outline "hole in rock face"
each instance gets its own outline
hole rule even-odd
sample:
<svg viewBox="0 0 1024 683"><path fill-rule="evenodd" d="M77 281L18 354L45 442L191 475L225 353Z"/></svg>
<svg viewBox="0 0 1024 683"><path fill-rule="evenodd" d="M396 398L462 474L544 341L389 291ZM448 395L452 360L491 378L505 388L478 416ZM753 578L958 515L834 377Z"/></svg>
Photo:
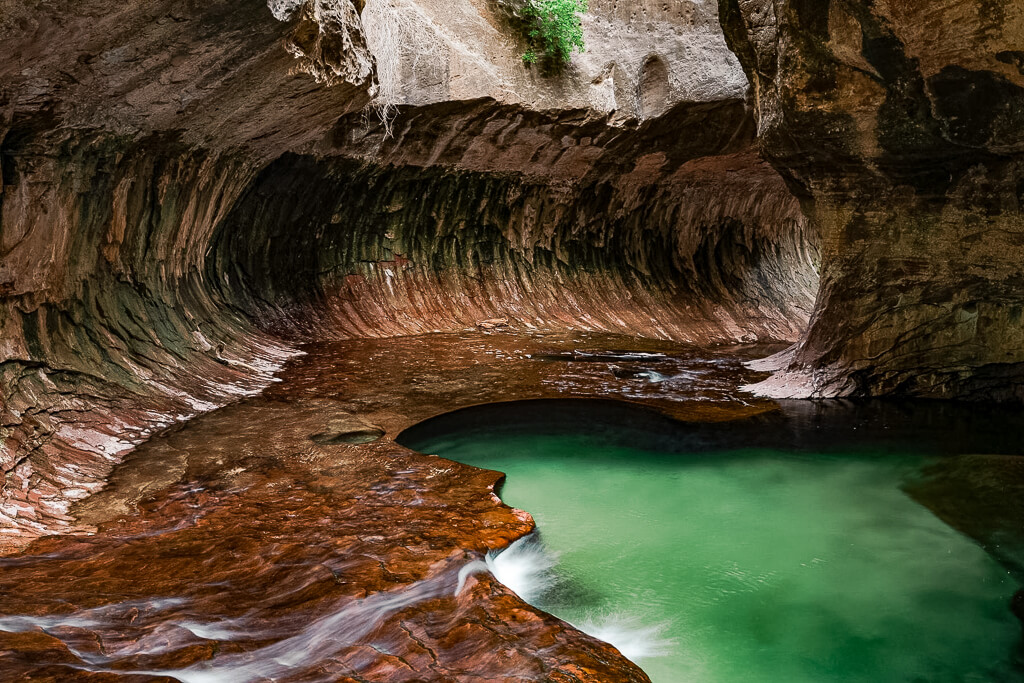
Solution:
<svg viewBox="0 0 1024 683"><path fill-rule="evenodd" d="M1019 521L1011 492L985 489L994 467L1005 475L1017 457L964 455L977 452L1020 455L1021 416L956 406L880 403L823 407L794 403L768 416L723 423L681 423L633 404L596 400L541 400L485 405L449 413L405 430L398 440L410 448L508 474L500 496L508 504L533 513L540 533L490 564L492 572L527 599L636 658L654 681L1004 681L1019 680L1020 625L1009 608L1024 566Z"/></svg>
<svg viewBox="0 0 1024 683"><path fill-rule="evenodd" d="M327 420L322 430L312 433L309 437L313 442L322 445L338 445L343 444L356 445L374 442L384 436L385 431L379 427L367 423L353 415L344 415Z"/></svg>
<svg viewBox="0 0 1024 683"><path fill-rule="evenodd" d="M641 71L639 82L639 95L642 117L647 118L659 116L665 111L668 105L670 95L669 72L664 60L657 56L652 56L645 63Z"/></svg>

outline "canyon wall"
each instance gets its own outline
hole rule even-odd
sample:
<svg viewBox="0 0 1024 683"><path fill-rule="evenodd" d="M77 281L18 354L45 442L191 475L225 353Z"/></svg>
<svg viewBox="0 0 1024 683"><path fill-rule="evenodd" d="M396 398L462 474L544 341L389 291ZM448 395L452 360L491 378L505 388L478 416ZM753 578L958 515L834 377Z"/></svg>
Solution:
<svg viewBox="0 0 1024 683"><path fill-rule="evenodd" d="M1011 0L943 0L919 7L895 0L593 1L583 24L588 49L559 72L523 62L524 44L503 0L163 0L115 4L107 0L0 1L0 555L47 533L90 530L70 514L71 505L103 487L113 466L152 431L261 390L304 341L402 335L501 324L520 330L600 330L705 345L760 341L797 342L789 351L758 366L779 371L754 389L769 396L911 395L986 399L1024 399L1024 7Z"/></svg>
<svg viewBox="0 0 1024 683"><path fill-rule="evenodd" d="M822 238L821 286L809 330L793 349L758 366L780 372L753 388L763 395L778 397L897 395L978 399L1024 399L1024 76L1024 5L1014 0L913 2L852 0L720 0L720 12L727 39L749 76L762 153L786 179Z"/></svg>
<svg viewBox="0 0 1024 683"><path fill-rule="evenodd" d="M0 546L19 545L37 534L66 527L68 503L98 489L113 463L151 430L261 389L291 350L215 302L203 277L207 246L215 228L260 169L272 159L325 133L341 113L362 107L372 88L372 59L363 42L357 14L314 17L306 11L290 23L280 22L262 3L167 1L141 5L102 2L0 3L0 302L0 470L4 474L0 508ZM331 73L331 86L319 84L309 73Z"/></svg>
<svg viewBox="0 0 1024 683"><path fill-rule="evenodd" d="M815 290L816 245L780 179L750 149L753 128L740 102L679 104L659 119L627 129L609 126L607 116L581 120L582 112L537 113L480 99L457 107L431 106L404 113L394 123L408 130L390 141L359 130L359 144L352 142L354 121L342 119L323 156L286 155L267 167L222 223L213 243L209 277L250 316L284 337L304 340L342 336L383 336L465 328L489 319L504 319L515 329L590 329L706 344L796 339L806 322ZM433 135L437 128L461 131L458 137Z"/></svg>
<svg viewBox="0 0 1024 683"><path fill-rule="evenodd" d="M746 78L722 37L714 3L594 2L584 20L587 49L556 75L523 62L524 42L509 19L508 4L473 0L368 0L361 11L369 47L376 57L380 86L371 111L345 116L309 153L287 156L270 165L217 235L211 269L228 273L227 297L246 300L245 314L288 338L405 334L462 327L500 317L521 328L577 327L704 343L795 339L805 325L816 286L817 242L779 176L754 153L754 127L742 101Z"/></svg>
<svg viewBox="0 0 1024 683"><path fill-rule="evenodd" d="M2 0L0 4L0 350L0 472L0 546L14 549L39 534L70 528L69 504L100 488L111 467L152 430L260 390L301 341L460 329L497 317L520 329L594 329L700 343L797 339L807 322L816 286L817 240L783 181L756 153L754 121L742 101L746 78L722 36L714 3L594 2L584 24L589 49L557 75L522 62L523 45L500 2L423 0L303 0L194 3L186 0L112 6L109 1L26 3Z"/></svg>

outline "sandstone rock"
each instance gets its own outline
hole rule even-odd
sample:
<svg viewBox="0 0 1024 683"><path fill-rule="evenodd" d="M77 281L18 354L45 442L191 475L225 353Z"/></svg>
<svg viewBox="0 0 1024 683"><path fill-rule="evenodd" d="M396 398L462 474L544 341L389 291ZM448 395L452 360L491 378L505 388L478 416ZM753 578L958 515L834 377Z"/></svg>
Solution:
<svg viewBox="0 0 1024 683"><path fill-rule="evenodd" d="M153 678L183 668L197 674L254 671L286 681L353 677L366 681L479 680L647 681L647 676L610 646L529 605L485 573L473 576L456 592L460 569L533 530L532 517L504 505L493 493L503 475L407 450L385 438L360 445L309 442L309 434L376 423L393 434L441 410L501 399L590 395L607 381L601 364L563 374L557 383L540 352L563 353L579 343L579 333L533 337L463 332L394 339L364 339L321 345L290 364L267 393L201 416L144 444L115 470L108 488L75 507L72 513L94 533L40 538L24 556L5 561L0 577L6 622L0 633L0 671L11 677L77 682L101 671L106 681L135 681L139 670ZM716 409L707 403L651 394L651 404L690 419L707 419ZM719 404L717 418L727 420L771 411L770 402ZM632 352L669 358L677 344L638 339ZM750 373L735 366L715 369L729 381ZM587 344L609 346L622 338L586 335ZM433 377L426 393L409 379ZM668 417L636 409L656 424ZM85 656L94 672L81 673ZM45 638L35 625L50 623Z"/></svg>
<svg viewBox="0 0 1024 683"><path fill-rule="evenodd" d="M7 544L66 525L67 498L92 492L129 448L156 429L260 389L298 341L325 336L405 334L466 327L489 317L508 317L534 328L616 330L696 342L796 338L806 321L816 283L817 243L780 178L751 151L754 128L739 99L743 77L717 29L714 4L595 3L584 25L590 47L561 78L548 78L523 66L519 47L490 2L357 4L342 0L188 3L166 0L142 8L91 1L39 5L0 1L0 198L0 376L3 382L0 464L7 477ZM401 109L389 132L361 110L377 91L369 64L395 76ZM416 40L404 40L397 58L366 47L373 15L409 18Z"/></svg>
<svg viewBox="0 0 1024 683"><path fill-rule="evenodd" d="M395 69L402 108L389 131L362 111L377 89L370 63L383 70L385 53L368 50L358 6L343 0L284 3L162 0L142 7L97 0L32 4L0 0L0 380L0 466L5 479L0 513L5 550L70 526L69 504L101 489L113 465L153 431L260 390L301 341L326 337L379 336L462 329L486 318L508 317L529 328L606 330L697 343L795 339L805 326L816 285L817 240L779 176L754 153L754 124L740 99L743 77L716 27L714 6L705 2L676 6L595 2L585 26L590 49L558 80L526 69L494 6L481 2L401 4L439 51L404 44Z"/></svg>
<svg viewBox="0 0 1024 683"><path fill-rule="evenodd" d="M367 423L353 415L331 417L326 423L323 429L311 434L309 438L315 443L325 445L350 444L361 444L370 443L384 436L385 431L379 427Z"/></svg>
<svg viewBox="0 0 1024 683"><path fill-rule="evenodd" d="M1024 398L1024 287L1024 127L1024 77L1013 58L1024 33L1024 6L1011 0L982 3L953 0L924 4L852 1L811 4L787 1L721 0L720 9L729 44L739 57L750 80L761 150L799 195L812 223L822 233L822 281L810 327L776 377L753 388L766 396L789 397L902 394L933 397L1019 400Z"/></svg>
<svg viewBox="0 0 1024 683"><path fill-rule="evenodd" d="M652 118L678 102L703 102L742 98L746 83L742 70L723 40L713 0L668 3L645 0L623 3L612 0L592 0L582 19L586 52L574 55L570 66L555 79L522 62L525 45L498 3L475 0L368 0L361 12L369 46L375 56L382 87L393 104L417 106L488 98L505 105L519 105L535 111L587 110L602 114L617 112L621 118Z"/></svg>
<svg viewBox="0 0 1024 683"><path fill-rule="evenodd" d="M183 3L167 0L142 6L89 1L28 7L18 2L0 2L0 228L0 468L5 478L0 524L6 530L0 545L17 544L66 524L68 502L98 489L109 470L129 448L157 428L260 390L293 350L224 308L203 276L205 255L213 228L266 161L322 135L340 114L362 107L370 90L369 55L354 24L342 60L348 80L326 88L295 69L297 61L283 47L294 26L278 21L262 2ZM32 496L30 515L20 506Z"/></svg>

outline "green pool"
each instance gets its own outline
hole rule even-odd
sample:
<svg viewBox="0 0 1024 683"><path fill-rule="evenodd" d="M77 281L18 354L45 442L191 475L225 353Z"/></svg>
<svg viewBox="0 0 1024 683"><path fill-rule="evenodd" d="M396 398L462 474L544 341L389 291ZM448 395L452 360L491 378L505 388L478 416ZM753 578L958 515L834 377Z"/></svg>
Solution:
<svg viewBox="0 0 1024 683"><path fill-rule="evenodd" d="M401 438L411 448L508 474L501 496L507 504L530 511L538 523L538 537L519 544L492 563L496 575L530 602L614 644L643 667L656 683L725 682L917 681L938 682L1021 680L1013 663L1021 628L1006 606L1018 585L985 551L908 497L900 487L936 456L908 444L844 447L825 437L815 444L743 447L743 434L719 427L713 437L681 430L652 436L654 430L626 415L616 419L605 406L589 420L586 407L576 406L562 420L554 402L541 410L507 414L503 420L449 420L445 427L409 432Z"/></svg>

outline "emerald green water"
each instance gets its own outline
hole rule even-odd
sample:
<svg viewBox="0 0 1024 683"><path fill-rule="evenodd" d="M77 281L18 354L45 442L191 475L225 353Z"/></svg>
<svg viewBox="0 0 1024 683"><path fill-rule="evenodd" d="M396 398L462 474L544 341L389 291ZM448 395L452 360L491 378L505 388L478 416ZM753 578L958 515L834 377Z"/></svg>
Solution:
<svg viewBox="0 0 1024 683"><path fill-rule="evenodd" d="M406 444L419 450L508 474L501 496L507 504L530 511L537 521L542 547L513 549L504 568L499 556L495 574L532 603L614 644L640 664L656 683L719 682L921 681L934 682L1021 680L1011 663L1021 627L1006 607L1016 585L988 554L905 495L899 486L930 460L926 453L834 448L827 453L781 448L746 449L706 447L698 454L658 450L640 438L610 438L606 426L569 421L564 426L531 431L528 424L467 428L419 437ZM557 554L557 563L546 573L543 565Z"/></svg>

